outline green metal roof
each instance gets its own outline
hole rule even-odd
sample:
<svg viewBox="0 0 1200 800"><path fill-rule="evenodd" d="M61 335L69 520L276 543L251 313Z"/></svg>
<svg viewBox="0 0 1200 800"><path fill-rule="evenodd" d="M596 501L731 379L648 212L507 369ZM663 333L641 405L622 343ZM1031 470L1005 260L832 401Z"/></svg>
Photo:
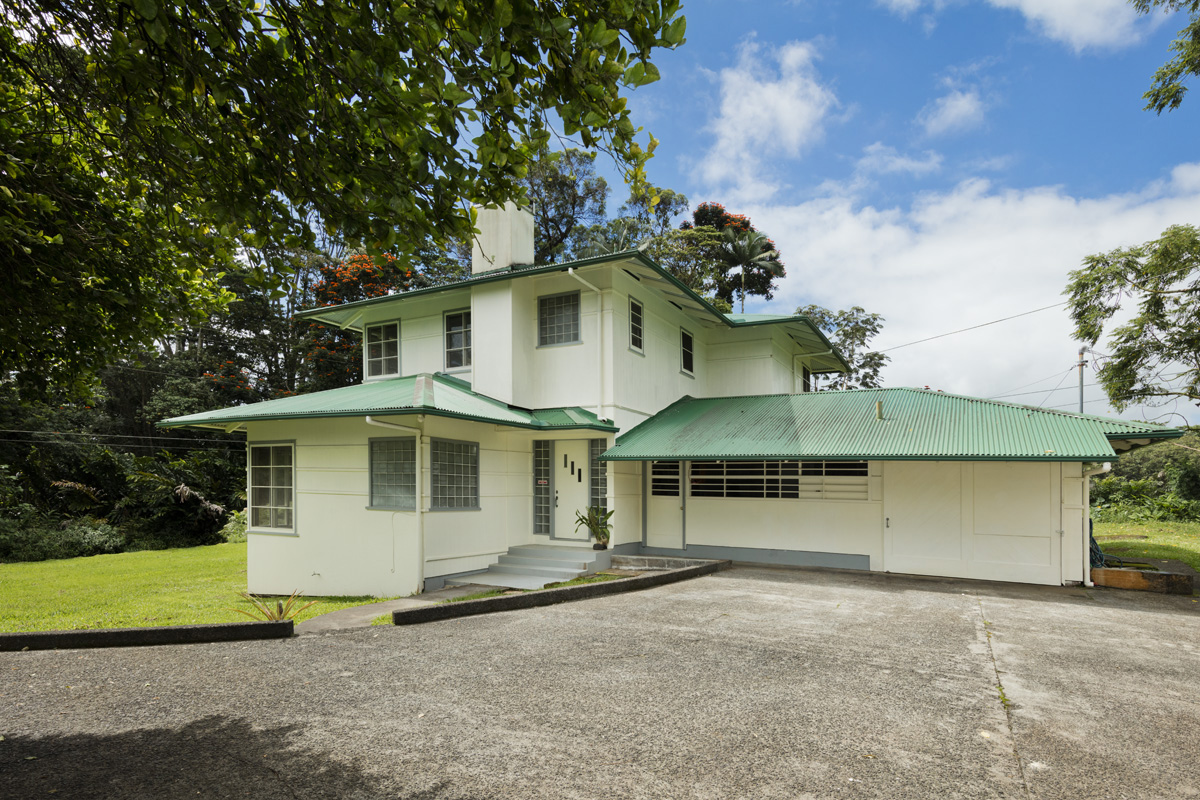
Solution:
<svg viewBox="0 0 1200 800"><path fill-rule="evenodd" d="M173 418L157 423L161 427L222 427L253 421L418 413L540 430L571 429L618 430L615 426L580 408L521 409L472 391L465 381L438 373L379 380L331 390L300 395Z"/></svg>
<svg viewBox="0 0 1200 800"><path fill-rule="evenodd" d="M652 286L685 314L706 327L742 328L765 325L781 325L811 359L813 373L846 372L849 366L820 329L809 318L800 315L724 314L638 249L573 261L546 265L515 265L472 275L451 283L332 306L309 309L298 313L296 317L316 320L342 328L361 330L364 309L384 303L405 302L412 298L522 277L604 266L620 266L638 281Z"/></svg>
<svg viewBox="0 0 1200 800"><path fill-rule="evenodd" d="M700 399L685 397L616 439L615 445L600 457L606 460L713 460L802 459L1106 461L1117 457L1111 441L1178 438L1183 431L1156 425L1068 413L925 390L900 388ZM876 417L876 401L882 401L882 421Z"/></svg>

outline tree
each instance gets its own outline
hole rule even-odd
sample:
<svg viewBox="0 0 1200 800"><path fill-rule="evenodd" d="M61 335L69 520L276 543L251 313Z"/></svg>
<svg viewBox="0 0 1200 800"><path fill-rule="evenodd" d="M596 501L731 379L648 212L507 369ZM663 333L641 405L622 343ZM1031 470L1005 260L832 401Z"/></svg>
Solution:
<svg viewBox="0 0 1200 800"><path fill-rule="evenodd" d="M713 270L712 280L714 296L731 306L735 294L747 294L757 295L769 300L773 297L775 278L785 275L783 262L770 239L765 240L773 253L764 259L751 265L743 272L733 273L731 255L723 238L716 247L698 254L700 258L709 261ZM692 220L681 223L682 229L705 228L719 232L731 230L735 233L753 233L757 231L747 216L730 213L719 203L707 202L699 205L693 212Z"/></svg>
<svg viewBox="0 0 1200 800"><path fill-rule="evenodd" d="M863 308L855 306L847 310L833 311L814 305L797 308L795 313L807 317L830 338L831 342L850 366L850 371L832 379L831 388L843 389L876 388L881 387L880 372L890 358L882 353L868 350L870 341L881 332L884 319L877 313L866 312Z"/></svg>
<svg viewBox="0 0 1200 800"><path fill-rule="evenodd" d="M595 174L595 154L572 148L556 153L543 148L521 181L532 204L535 218L535 264L549 263L574 249L572 243L586 237L585 229L604 222L609 191L607 181Z"/></svg>
<svg viewBox="0 0 1200 800"><path fill-rule="evenodd" d="M754 270L760 270L774 277L782 276L784 272L783 266L778 260L778 255L771 241L762 233L755 231L739 231L731 226L723 230L723 240L721 244L720 258L725 267L725 274L730 270L737 270L740 276L741 313L745 312L745 299L747 291L746 280L747 273Z"/></svg>
<svg viewBox="0 0 1200 800"><path fill-rule="evenodd" d="M698 294L723 313L731 313L732 306L729 300L717 296L717 280L720 273L718 264L711 255L719 250L724 235L709 226L672 230L648 240L645 244L645 252L678 280Z"/></svg>
<svg viewBox="0 0 1200 800"><path fill-rule="evenodd" d="M65 381L83 379L113 354L154 339L162 328L223 301L216 277L246 242L255 248L311 246L318 227L377 252L408 253L431 237L440 243L470 238L472 206L521 198L519 182L556 123L589 148L607 150L638 184L655 143L640 147L622 91L657 80L651 51L683 43L685 26L677 0L575 0L366 2L343 0L249 3L224 0L78 0L13 0L0 15L0 245L7 267L3 368ZM34 337L12 333L17 301L26 308L29 331L40 331L61 312L62 327Z"/></svg>
<svg viewBox="0 0 1200 800"><path fill-rule="evenodd" d="M1184 11L1190 15L1189 21L1169 47L1177 54L1155 72L1151 88L1143 96L1147 101L1146 109L1160 113L1176 109L1181 103L1188 89L1183 83L1189 78L1200 74L1200 0L1130 0L1139 13L1150 14L1159 8L1167 12Z"/></svg>
<svg viewBox="0 0 1200 800"><path fill-rule="evenodd" d="M1137 313L1130 321L1113 329L1104 348L1113 354L1104 360L1097 375L1114 408L1121 410L1134 403L1160 403L1171 398L1184 398L1200 405L1200 229L1185 224L1168 228L1160 238L1140 245L1085 257L1082 268L1071 272L1066 294L1077 338L1093 346L1100 340L1107 322L1121 309L1125 301L1136 303Z"/></svg>

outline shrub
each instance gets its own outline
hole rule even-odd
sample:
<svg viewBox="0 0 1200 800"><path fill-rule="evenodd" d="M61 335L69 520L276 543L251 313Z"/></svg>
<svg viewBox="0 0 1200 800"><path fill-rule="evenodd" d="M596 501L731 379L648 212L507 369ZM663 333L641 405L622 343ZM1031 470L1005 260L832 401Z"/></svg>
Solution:
<svg viewBox="0 0 1200 800"><path fill-rule="evenodd" d="M228 520L220 532L221 537L228 543L241 543L247 541L247 511L245 509L229 514Z"/></svg>
<svg viewBox="0 0 1200 800"><path fill-rule="evenodd" d="M7 562L70 558L122 552L127 541L121 531L102 520L86 517L60 522L42 515L29 514L19 519L0 519L0 561Z"/></svg>

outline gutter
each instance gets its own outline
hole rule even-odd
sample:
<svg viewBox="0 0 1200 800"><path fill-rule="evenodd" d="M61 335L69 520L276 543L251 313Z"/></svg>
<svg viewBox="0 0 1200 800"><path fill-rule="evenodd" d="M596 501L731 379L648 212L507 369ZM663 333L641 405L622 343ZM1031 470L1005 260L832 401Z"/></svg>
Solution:
<svg viewBox="0 0 1200 800"><path fill-rule="evenodd" d="M597 420L603 420L603 374L604 370L603 357L603 331L602 298L601 290L577 274L573 266L566 270L570 276L595 293L597 300L597 407L596 415Z"/></svg>
<svg viewBox="0 0 1200 800"><path fill-rule="evenodd" d="M423 475L423 448L424 440L423 429L406 426L375 419L368 414L364 419L366 424L413 434L416 438L415 457L415 467L416 475L414 500L419 573L418 578L418 592L424 591L425 563ZM396 570L395 551L395 534L394 529L392 534L393 548L393 556L392 573ZM418 415L418 421L423 425L424 415Z"/></svg>

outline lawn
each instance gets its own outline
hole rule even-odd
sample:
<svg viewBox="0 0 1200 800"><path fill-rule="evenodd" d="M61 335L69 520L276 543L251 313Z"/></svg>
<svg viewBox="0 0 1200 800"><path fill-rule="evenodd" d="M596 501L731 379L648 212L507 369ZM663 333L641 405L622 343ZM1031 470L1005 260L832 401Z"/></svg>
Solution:
<svg viewBox="0 0 1200 800"><path fill-rule="evenodd" d="M252 607L237 594L246 588L246 543L156 551L148 551L40 562L0 564L0 631L24 631L134 627L243 621L247 618L231 609ZM295 618L299 621L331 611L386 599L370 597L313 598L319 602Z"/></svg>
<svg viewBox="0 0 1200 800"><path fill-rule="evenodd" d="M1132 560L1157 559L1173 559L1185 562L1200 572L1200 523L1186 522L1098 523L1094 525L1093 533L1105 553ZM1145 536L1147 539L1107 539L1108 536Z"/></svg>

